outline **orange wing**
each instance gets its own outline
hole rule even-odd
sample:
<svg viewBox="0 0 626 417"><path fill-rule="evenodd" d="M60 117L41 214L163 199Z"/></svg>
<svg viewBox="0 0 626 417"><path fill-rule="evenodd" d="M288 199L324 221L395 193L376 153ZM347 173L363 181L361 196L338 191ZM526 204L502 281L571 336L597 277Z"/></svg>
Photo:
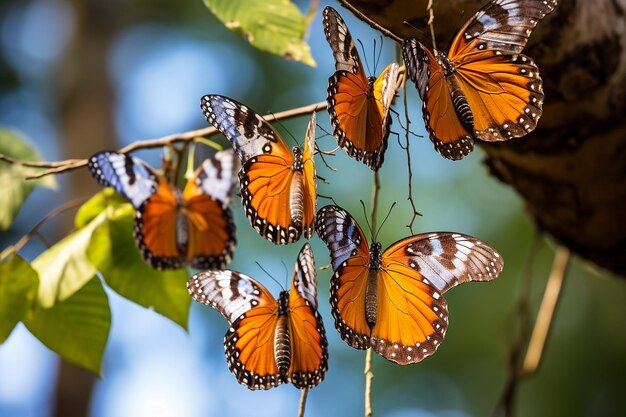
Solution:
<svg viewBox="0 0 626 417"><path fill-rule="evenodd" d="M178 243L178 230L179 226L177 208L180 193L178 189L174 189L163 179L159 177L157 181L156 191L135 211L135 226L134 231L136 240L143 257L152 267L160 269L174 269L182 267L186 264L186 260Z"/></svg>
<svg viewBox="0 0 626 417"><path fill-rule="evenodd" d="M274 339L278 317L278 306L275 300L264 305L256 306L231 325L224 338L227 360L230 369L240 383L253 390L258 389L268 389L280 385L282 381L277 366L274 351Z"/></svg>
<svg viewBox="0 0 626 417"><path fill-rule="evenodd" d="M288 373L289 381L298 388L314 387L320 383L323 379L328 367L328 358L327 341L322 319L317 309L317 290L316 269L312 251L309 243L305 243L299 254L293 276L291 289L289 294L291 355L291 361Z"/></svg>
<svg viewBox="0 0 626 417"><path fill-rule="evenodd" d="M302 207L302 227L305 238L310 239L314 233L314 229L313 225L316 213L316 200L317 196L316 187L316 179L317 179L314 159L315 145L316 114L313 112L306 132L303 149L302 158L303 165L302 176L303 189L301 203L298 204ZM292 201L297 199L292 198Z"/></svg>
<svg viewBox="0 0 626 417"><path fill-rule="evenodd" d="M231 260L236 245L235 226L232 213L228 206L230 195L234 182L234 176L238 166L235 161L234 152L230 149L215 154L212 158L206 159L189 180L183 192L183 206L180 210L186 221L186 226L183 230L179 230L179 241L182 237L186 242L183 254L187 259L190 265L198 269L217 269L224 268Z"/></svg>
<svg viewBox="0 0 626 417"><path fill-rule="evenodd" d="M457 65L458 80L474 116L474 136L482 140L489 141L500 141L523 136L535 129L537 122L541 116L544 97L540 75L537 67L531 59L521 54L515 55L498 55L491 51L474 53L462 57L463 61Z"/></svg>
<svg viewBox="0 0 626 417"><path fill-rule="evenodd" d="M295 147L292 154L278 134L264 119L246 106L224 96L211 95L202 97L202 108L208 121L221 131L232 143L243 164L239 175L243 203L252 226L263 237L277 244L285 244L297 241L303 233L308 239L312 233L312 223L315 207L315 187L309 184L315 181L312 157L302 161L302 149ZM307 130L314 140L314 117Z"/></svg>
<svg viewBox="0 0 626 417"><path fill-rule="evenodd" d="M369 268L370 256L367 241L356 221L343 209L337 206L325 206L318 211L316 222L316 229L319 236L328 246L331 257L331 262L334 272L331 282L330 294L331 312L335 320L335 326L339 332L342 339L351 346L358 349L367 349L370 345L370 329L366 320L365 297Z"/></svg>
<svg viewBox="0 0 626 417"><path fill-rule="evenodd" d="M327 97L328 109L334 130L333 135L337 137L339 145L352 157L363 162L374 170L378 170L383 162L391 121L388 112L395 95L398 76L398 67L396 63L389 64L377 79L366 77L356 48L346 25L338 13L332 7L326 7L323 12L323 20L325 36L334 53L336 72L330 77Z"/></svg>
<svg viewBox="0 0 626 417"><path fill-rule="evenodd" d="M279 374L274 353L274 338L278 316L278 304L275 298L257 281L246 275L233 271L203 271L189 278L187 286L193 298L197 301L215 308L228 320L230 327L225 336L224 342L227 361L230 369L240 383L253 390L260 389L269 389L281 384L282 380Z"/></svg>
<svg viewBox="0 0 626 417"><path fill-rule="evenodd" d="M382 255L382 266L379 277L377 321L372 331L372 345L376 351L388 359L401 364L418 362L434 353L444 337L448 324L447 306L442 294L449 289L463 282L492 280L498 276L503 266L502 259L494 249L473 237L455 233L439 232L416 235L400 240L388 248Z"/></svg>
<svg viewBox="0 0 626 417"><path fill-rule="evenodd" d="M391 361L401 364L406 364L418 362L424 358L433 354L443 339L447 328L447 305L440 293L417 273L406 266L392 261L383 256L382 270L378 272L378 299L376 315L377 319L372 329L371 345L375 351Z"/></svg>
<svg viewBox="0 0 626 417"><path fill-rule="evenodd" d="M472 151L474 146L474 139L472 133L461 124L454 107L447 82L443 70L430 50L413 38L408 38L403 43L403 56L406 63L409 76L416 84L422 103L422 108L426 129L436 150L444 157L455 160L461 159Z"/></svg>
<svg viewBox="0 0 626 417"><path fill-rule="evenodd" d="M489 141L499 141L523 136L535 129L538 120L541 116L544 96L538 69L531 59L521 54L532 31L538 22L555 8L557 0L493 0L476 13L457 34L447 55L437 51L437 58L426 48L414 39L406 39L403 44L403 54L411 79L416 83L423 105L426 127L437 150L444 156L451 159L460 159L472 150L474 138Z"/></svg>
<svg viewBox="0 0 626 417"><path fill-rule="evenodd" d="M180 192L172 187L140 159L121 153L109 151L104 151L96 154L91 157L88 164L90 172L98 182L105 186L111 187L128 199L135 209L134 233L136 242L145 261L154 268L163 269L180 268L186 264L186 260L177 241L177 233L179 225L177 208L180 200Z"/></svg>

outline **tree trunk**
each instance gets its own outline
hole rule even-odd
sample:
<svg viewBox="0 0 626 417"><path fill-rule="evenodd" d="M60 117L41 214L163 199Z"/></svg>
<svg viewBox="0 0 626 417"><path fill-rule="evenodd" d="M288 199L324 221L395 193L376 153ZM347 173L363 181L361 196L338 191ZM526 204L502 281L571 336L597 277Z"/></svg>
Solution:
<svg viewBox="0 0 626 417"><path fill-rule="evenodd" d="M60 80L58 104L62 137L62 156L70 159L92 154L95 149L117 149L113 119L114 95L109 79L108 70L108 57L111 40L114 35L116 11L105 2L74 0L71 2L76 20L76 29L67 52L61 62L55 80ZM56 384L54 416L62 417L89 416L90 399L95 376L84 369L61 359ZM68 185L65 189L69 192L68 199L82 198L94 193L99 187L86 170L81 170L67 177ZM70 222L63 230L69 230L74 226L70 218Z"/></svg>
<svg viewBox="0 0 626 417"><path fill-rule="evenodd" d="M556 10L539 23L531 36L524 53L535 60L542 76L545 94L544 112L535 131L523 138L497 143L478 142L487 153L486 163L492 175L515 188L525 202L527 210L540 229L548 233L582 257L626 278L626 175L626 0L560 0ZM425 42L426 37L402 22L406 21L427 32L427 0L390 0L385 2L362 0L351 0L348 2L380 25L402 37L414 36ZM435 27L439 49L446 44L460 26L484 4L485 0L434 1Z"/></svg>

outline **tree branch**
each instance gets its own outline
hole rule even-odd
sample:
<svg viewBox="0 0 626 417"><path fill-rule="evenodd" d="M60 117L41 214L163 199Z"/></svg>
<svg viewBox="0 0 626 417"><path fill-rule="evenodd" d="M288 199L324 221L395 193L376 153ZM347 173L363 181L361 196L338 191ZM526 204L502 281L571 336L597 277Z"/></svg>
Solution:
<svg viewBox="0 0 626 417"><path fill-rule="evenodd" d="M562 285L569 265L570 255L570 250L563 246L559 246L556 253L554 262L535 324L523 364L521 372L523 376L528 376L536 372L541 361L547 338L552 325L555 312L561 293Z"/></svg>
<svg viewBox="0 0 626 417"><path fill-rule="evenodd" d="M403 39L387 29L379 25L372 20L352 5L346 0L340 0L340 3L354 14L356 17L365 22L375 29L382 33L384 35L394 40L399 43L402 43Z"/></svg>
<svg viewBox="0 0 626 417"><path fill-rule="evenodd" d="M309 389L308 388L304 388L302 389L301 390L301 395L298 412L298 417L303 417L304 415L306 403L307 398Z"/></svg>
<svg viewBox="0 0 626 417"><path fill-rule="evenodd" d="M193 141L198 138L211 136L219 132L213 127L206 128L169 135L161 138L151 139L136 142L120 149L119 153L129 153L141 149L145 149L156 148L171 145L176 143ZM86 166L89 160L85 159L71 159L55 162L25 161L17 160L4 154L0 154L0 159L12 164L19 164L25 166L47 168L46 170L33 174L26 175L25 179L29 180L43 177L49 175L67 172ZM323 110L327 108L327 102L325 101L277 113L272 113L263 117L267 120L272 121L285 120L297 117L314 112Z"/></svg>

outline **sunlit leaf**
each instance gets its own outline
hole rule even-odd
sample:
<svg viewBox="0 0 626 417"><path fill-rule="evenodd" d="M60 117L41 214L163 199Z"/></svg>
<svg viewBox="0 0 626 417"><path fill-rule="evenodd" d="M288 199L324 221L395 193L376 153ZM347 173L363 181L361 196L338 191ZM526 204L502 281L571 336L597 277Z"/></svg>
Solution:
<svg viewBox="0 0 626 417"><path fill-rule="evenodd" d="M56 182L53 176L48 176L35 180L25 180L24 175L36 173L38 169L26 167L18 164L11 164L4 161L0 161L0 230L4 230L8 229L19 210L35 186L40 186L52 188L56 187ZM15 133L4 129L0 129L0 153L4 154L18 160L27 161L39 161L40 157L37 151L21 137Z"/></svg>
<svg viewBox="0 0 626 417"><path fill-rule="evenodd" d="M102 357L109 333L111 317L108 298L98 278L94 277L75 293L64 301L56 303L52 308L38 308L33 311L24 322L30 332L49 348L65 359L99 375Z"/></svg>
<svg viewBox="0 0 626 417"><path fill-rule="evenodd" d="M87 251L88 258L102 275L107 285L122 296L143 306L151 308L186 329L189 308L191 299L186 289L186 282L189 275L185 268L171 271L159 271L152 268L144 262L136 246L133 236L133 208L127 205L107 210L108 220L102 223L94 232Z"/></svg>
<svg viewBox="0 0 626 417"><path fill-rule="evenodd" d="M40 255L32 262L32 267L39 273L40 283L38 294L38 303L45 308L51 307L55 302L62 301L71 296L96 274L96 269L88 259L86 255L86 250L90 242L93 231L106 219L106 213L102 212L83 227L75 231L51 247Z"/></svg>
<svg viewBox="0 0 626 417"><path fill-rule="evenodd" d="M241 35L257 48L268 52L312 66L316 65L310 51L310 47L303 39L307 30L308 18L303 15L295 4L288 0L204 0L205 5L231 30Z"/></svg>
<svg viewBox="0 0 626 417"><path fill-rule="evenodd" d="M28 309L31 305L37 292L37 288L39 280L36 271L33 270L29 263L13 251L9 249L9 252L5 253L0 261L0 344L6 340L17 323L23 319Z"/></svg>
<svg viewBox="0 0 626 417"><path fill-rule="evenodd" d="M75 224L77 228L81 228L85 226L93 220L106 209L116 209L125 206L131 207L130 203L123 197L111 188L106 188L96 194L79 208L75 217Z"/></svg>

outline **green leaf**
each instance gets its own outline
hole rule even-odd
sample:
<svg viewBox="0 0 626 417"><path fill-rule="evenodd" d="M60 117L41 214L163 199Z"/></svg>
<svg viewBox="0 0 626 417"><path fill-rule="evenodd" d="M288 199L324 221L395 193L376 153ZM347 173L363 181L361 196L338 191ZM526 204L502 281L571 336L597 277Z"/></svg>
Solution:
<svg viewBox="0 0 626 417"><path fill-rule="evenodd" d="M111 316L108 299L100 281L97 277L93 277L78 291L64 301L56 303L52 308L38 308L23 322L31 333L49 348L67 360L99 375L103 353L109 335Z"/></svg>
<svg viewBox="0 0 626 417"><path fill-rule="evenodd" d="M0 344L2 344L9 336L15 326L18 322L23 320L27 310L31 307L36 294L39 281L36 271L31 268L30 264L12 250L4 254L3 258L0 262Z"/></svg>
<svg viewBox="0 0 626 417"><path fill-rule="evenodd" d="M39 273L40 283L38 295L38 303L45 308L51 307L58 301L62 301L73 295L77 291L96 274L96 269L88 259L86 255L86 250L90 242L93 231L106 220L106 212L101 212L86 225L72 233L51 247L36 258L32 263L32 267Z"/></svg>
<svg viewBox="0 0 626 417"><path fill-rule="evenodd" d="M187 325L189 308L191 300L186 288L186 282L189 276L186 269L167 271L159 271L152 268L144 262L136 246L133 236L133 208L129 205L120 205L107 210L108 220L100 225L93 233L87 252L88 258L98 270L109 287L124 297L145 307L151 308L185 328Z"/></svg>
<svg viewBox="0 0 626 417"><path fill-rule="evenodd" d="M297 6L288 0L204 0L205 5L224 23L226 27L246 38L256 48L290 59L295 60L314 67L316 64L311 54L309 45L303 39L307 30L308 18L301 13Z"/></svg>
<svg viewBox="0 0 626 417"><path fill-rule="evenodd" d="M93 220L106 209L110 207L117 209L123 206L132 210L132 207L127 200L111 188L106 188L96 194L79 208L75 217L75 224L77 228L81 228L85 226Z"/></svg>
<svg viewBox="0 0 626 417"><path fill-rule="evenodd" d="M7 230L12 223L20 208L27 198L35 186L42 186L50 188L56 188L56 182L53 176L48 176L35 180L25 180L23 176L36 173L39 169L26 167L18 164L11 164L4 161L0 161L0 230ZM0 129L0 153L21 161L39 161L40 157L37 151L22 138L15 133L4 129Z"/></svg>

